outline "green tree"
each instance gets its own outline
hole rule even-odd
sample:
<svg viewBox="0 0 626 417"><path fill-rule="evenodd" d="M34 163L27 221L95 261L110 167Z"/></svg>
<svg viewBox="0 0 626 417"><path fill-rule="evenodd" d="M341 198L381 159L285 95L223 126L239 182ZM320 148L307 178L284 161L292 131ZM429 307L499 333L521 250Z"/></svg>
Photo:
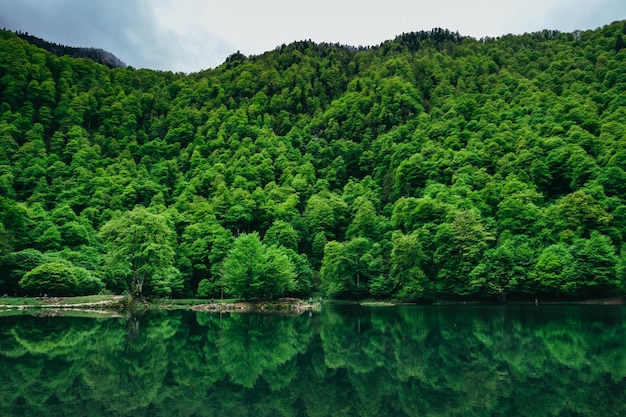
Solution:
<svg viewBox="0 0 626 417"><path fill-rule="evenodd" d="M371 280L379 275L381 271L381 260L374 249L374 245L368 238L356 237L344 243L332 241L325 246L324 255L320 272L323 287L329 296L350 297L360 297L369 293ZM377 288L380 288L380 283L377 279Z"/></svg>
<svg viewBox="0 0 626 417"><path fill-rule="evenodd" d="M223 284L232 295L245 299L264 298L271 298L282 295L285 291L291 291L295 289L295 268L293 262L280 247L272 246L266 247L261 241L257 232L242 234L235 239L233 247L224 260L223 271Z"/></svg>
<svg viewBox="0 0 626 417"><path fill-rule="evenodd" d="M383 218L377 215L373 203L365 197L356 197L353 208L354 216L346 231L346 238L363 237L370 239L378 239L381 233L385 228L385 223Z"/></svg>
<svg viewBox="0 0 626 417"><path fill-rule="evenodd" d="M222 262L230 249L233 239L232 234L218 223L211 211L211 207L207 203L202 203L186 212L198 218L201 222L189 224L182 233L179 250L191 261L191 290L195 290L202 280L207 280L215 290L214 296L220 294L220 283Z"/></svg>
<svg viewBox="0 0 626 417"><path fill-rule="evenodd" d="M336 238L339 231L343 230L347 215L348 207L346 203L338 196L330 191L325 190L311 196L307 202L303 217L304 221L309 228L312 235L323 231L328 238Z"/></svg>
<svg viewBox="0 0 626 417"><path fill-rule="evenodd" d="M521 291L532 292L532 288L529 284L530 274L536 261L535 251L526 236L518 235L505 240L496 247L486 251L482 260L470 273L471 285L479 289L481 294L489 296L496 295L501 302L506 301L507 294Z"/></svg>
<svg viewBox="0 0 626 417"><path fill-rule="evenodd" d="M424 187L428 174L425 168L424 159L421 154L416 153L401 162L396 171L393 185L395 194L399 197L411 197L415 195L419 189Z"/></svg>
<svg viewBox="0 0 626 417"><path fill-rule="evenodd" d="M296 271L295 266L287 251L284 247L276 246L270 246L265 248L264 279L256 286L257 292L267 297L271 298L282 295L287 292L296 290Z"/></svg>
<svg viewBox="0 0 626 417"><path fill-rule="evenodd" d="M607 294L615 291L618 287L618 282L616 276L616 268L618 261L615 249L609 237L601 234L597 231L593 231L589 239L584 239L576 240L573 245L571 251L575 261L573 275L571 285L576 285L576 293L589 295L596 294Z"/></svg>
<svg viewBox="0 0 626 417"><path fill-rule="evenodd" d="M123 213L112 219L101 228L100 235L107 243L106 264L114 275L121 274L125 279L127 287L135 298L144 295L144 285L147 294L151 293L157 285L162 288L162 281L168 282L176 279L178 274L174 271L175 249L175 235L165 216L161 214L153 213L141 206L137 206L133 210Z"/></svg>
<svg viewBox="0 0 626 417"><path fill-rule="evenodd" d="M473 210L460 210L455 213L451 222L442 224L438 228L435 238L436 249L434 255L434 260L438 268L438 279L445 295L468 295L474 293L475 289L470 284L469 274L478 264L484 253L489 247L494 238L492 233L483 223L483 219L477 211Z"/></svg>
<svg viewBox="0 0 626 417"><path fill-rule="evenodd" d="M551 245L545 248L538 257L537 262L531 274L531 278L536 282L540 291L552 295L574 295L576 291L576 285L572 277L574 264L575 260L565 244L561 243Z"/></svg>
<svg viewBox="0 0 626 417"><path fill-rule="evenodd" d="M393 247L390 258L390 277L397 291L397 296L403 299L411 300L420 299L426 299L433 296L433 291L432 284L428 279L423 270L423 265L426 259L420 240L416 233L405 235L399 231L395 231L392 238Z"/></svg>
<svg viewBox="0 0 626 417"><path fill-rule="evenodd" d="M299 237L298 233L290 223L280 220L275 220L272 225L267 231L263 239L264 244L271 246L271 245L282 246L288 249L296 250L298 249Z"/></svg>

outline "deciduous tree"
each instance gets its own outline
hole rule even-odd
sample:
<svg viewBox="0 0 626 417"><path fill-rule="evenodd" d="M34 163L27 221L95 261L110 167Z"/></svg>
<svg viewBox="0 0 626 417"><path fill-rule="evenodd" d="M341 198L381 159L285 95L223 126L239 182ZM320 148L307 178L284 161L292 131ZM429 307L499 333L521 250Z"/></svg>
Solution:
<svg viewBox="0 0 626 417"><path fill-rule="evenodd" d="M285 292L295 289L295 269L293 263L280 247L272 246L266 247L261 241L257 232L247 234L242 234L234 240L233 247L224 260L223 273L223 283L229 293L237 297L246 299L271 298L281 295Z"/></svg>
<svg viewBox="0 0 626 417"><path fill-rule="evenodd" d="M175 235L165 216L161 214L156 214L141 206L137 206L133 210L120 214L112 219L103 226L100 232L101 237L107 242L108 251L106 257L107 266L116 274L122 274L125 278L127 286L134 297L140 297L145 293L150 294L160 280L172 281L177 275L173 269L175 253Z"/></svg>

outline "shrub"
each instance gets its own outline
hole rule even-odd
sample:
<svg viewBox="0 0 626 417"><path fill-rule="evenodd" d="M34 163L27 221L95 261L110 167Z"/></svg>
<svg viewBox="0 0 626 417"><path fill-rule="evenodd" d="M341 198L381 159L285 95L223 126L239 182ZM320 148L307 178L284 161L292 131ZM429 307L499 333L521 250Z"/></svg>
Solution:
<svg viewBox="0 0 626 417"><path fill-rule="evenodd" d="M36 267L24 275L19 284L24 291L36 294L43 293L53 296L62 296L85 295L97 294L103 287L103 283L98 279L92 276L89 271L81 267L77 267L59 262L48 262Z"/></svg>

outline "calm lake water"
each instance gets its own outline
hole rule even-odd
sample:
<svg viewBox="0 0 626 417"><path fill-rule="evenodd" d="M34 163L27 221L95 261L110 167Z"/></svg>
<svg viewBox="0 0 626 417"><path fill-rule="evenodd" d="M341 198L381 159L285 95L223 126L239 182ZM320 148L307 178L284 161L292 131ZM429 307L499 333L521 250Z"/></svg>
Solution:
<svg viewBox="0 0 626 417"><path fill-rule="evenodd" d="M626 308L619 306L410 306L379 308L327 305L320 312L294 317L186 312L153 312L136 317L116 318L42 317L27 315L0 318L0 415L5 416L450 416L626 416Z"/></svg>

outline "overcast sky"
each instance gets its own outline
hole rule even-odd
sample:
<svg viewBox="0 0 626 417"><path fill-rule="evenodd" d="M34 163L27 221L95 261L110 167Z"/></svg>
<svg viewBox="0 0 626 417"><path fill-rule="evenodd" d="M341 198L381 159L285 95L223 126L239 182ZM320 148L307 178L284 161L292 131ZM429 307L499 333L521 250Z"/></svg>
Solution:
<svg viewBox="0 0 626 417"><path fill-rule="evenodd" d="M626 19L626 0L357 0L62 0L0 0L0 27L26 32L53 42L73 46L97 47L110 51L127 64L137 68L192 72L214 67L222 63L228 55L238 51L246 55L255 55L298 40L338 43L356 46L377 45L404 32L427 30L439 27L477 38L538 31L544 29L554 29L567 32L597 28L614 21Z"/></svg>

